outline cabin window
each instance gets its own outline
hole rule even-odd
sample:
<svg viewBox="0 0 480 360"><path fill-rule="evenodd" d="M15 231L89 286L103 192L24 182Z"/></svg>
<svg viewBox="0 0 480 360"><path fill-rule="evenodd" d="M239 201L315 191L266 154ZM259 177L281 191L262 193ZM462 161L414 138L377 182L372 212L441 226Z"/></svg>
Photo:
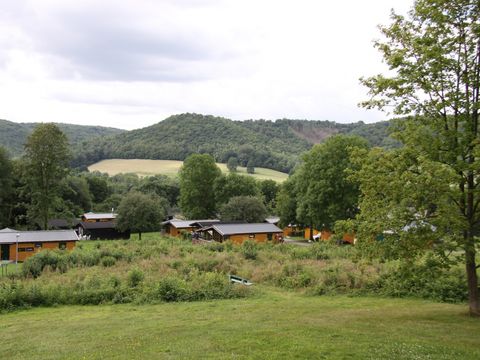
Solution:
<svg viewBox="0 0 480 360"><path fill-rule="evenodd" d="M25 252L25 248L18 248L18 252Z"/></svg>
<svg viewBox="0 0 480 360"><path fill-rule="evenodd" d="M32 247L27 247L23 248L19 248L18 251L21 252L33 252L34 250L34 248Z"/></svg>
<svg viewBox="0 0 480 360"><path fill-rule="evenodd" d="M272 240L273 234L272 233L268 233L267 236L267 238L270 242Z"/></svg>
<svg viewBox="0 0 480 360"><path fill-rule="evenodd" d="M251 239L255 238L255 234L249 234L249 238Z"/></svg>
<svg viewBox="0 0 480 360"><path fill-rule="evenodd" d="M59 248L60 250L64 250L68 247L67 246L66 242L59 242Z"/></svg>
<svg viewBox="0 0 480 360"><path fill-rule="evenodd" d="M35 243L35 248L42 248L43 244L41 243L37 243L39 242Z"/></svg>

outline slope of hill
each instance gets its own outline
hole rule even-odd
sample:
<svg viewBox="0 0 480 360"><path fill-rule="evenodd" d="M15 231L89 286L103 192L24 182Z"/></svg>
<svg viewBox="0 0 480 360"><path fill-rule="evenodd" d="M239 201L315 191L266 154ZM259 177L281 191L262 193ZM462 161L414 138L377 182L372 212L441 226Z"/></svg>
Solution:
<svg viewBox="0 0 480 360"><path fill-rule="evenodd" d="M160 174L170 176L176 176L183 164L183 161L169 160L157 160L135 159L110 159L106 160L103 160L88 167L88 171L98 171L103 173L107 173L111 176L122 173L134 173L140 176L146 176ZM237 173L242 175L251 176L259 180L271 179L277 182L282 182L288 178L288 174L273 170L264 168L255 168L255 173L251 175L248 174L245 167L237 167ZM217 163L217 166L221 169L223 173L228 173L227 164Z"/></svg>
<svg viewBox="0 0 480 360"><path fill-rule="evenodd" d="M182 114L172 116L152 126L127 132L84 144L74 162L74 166L86 166L105 159L119 158L126 159L144 159L183 160L192 153L210 153L217 162L226 163L231 156L239 158L240 165L245 166L251 160L256 167L269 168L288 173L297 162L300 154L310 149L312 144L320 142L328 137L338 133L347 134L358 134L366 138L374 146L389 146L390 144L386 141L389 123L365 124L361 122L353 124L339 124L327 121L292 120L284 119L275 121L259 120L233 121L225 118L195 114Z"/></svg>
<svg viewBox="0 0 480 360"><path fill-rule="evenodd" d="M23 152L23 146L28 136L39 123L17 123L4 120L0 120L0 146L4 146L13 157L20 156ZM107 136L119 134L126 130L97 126L87 126L58 123L59 128L66 134L72 147L78 147L85 141L102 136Z"/></svg>

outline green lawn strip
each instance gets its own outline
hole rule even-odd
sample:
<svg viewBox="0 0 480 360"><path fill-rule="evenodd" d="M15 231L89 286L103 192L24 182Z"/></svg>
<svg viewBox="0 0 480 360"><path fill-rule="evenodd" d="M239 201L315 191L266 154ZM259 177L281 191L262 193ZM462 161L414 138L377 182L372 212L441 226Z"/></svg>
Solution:
<svg viewBox="0 0 480 360"><path fill-rule="evenodd" d="M203 358L268 359L272 358L333 359L480 359L480 321L465 316L465 305L442 304L416 300L345 297L309 297L296 293L261 288L259 296L247 299L149 305L64 306L57 308L40 308L0 315L0 334L2 338L2 356L11 359L37 358L46 359L68 359Z"/></svg>

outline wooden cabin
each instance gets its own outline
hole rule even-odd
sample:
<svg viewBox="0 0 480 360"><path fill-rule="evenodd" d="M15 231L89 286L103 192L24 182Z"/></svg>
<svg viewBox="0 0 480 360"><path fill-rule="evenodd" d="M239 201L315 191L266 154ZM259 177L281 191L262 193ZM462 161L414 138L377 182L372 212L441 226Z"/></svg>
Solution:
<svg viewBox="0 0 480 360"><path fill-rule="evenodd" d="M130 231L128 230L123 232L118 230L114 221L100 221L96 222L88 221L82 221L77 223L75 227L76 231L80 238L84 239L93 240L103 239L107 240L124 239L130 239Z"/></svg>
<svg viewBox="0 0 480 360"><path fill-rule="evenodd" d="M283 233L281 229L274 225L269 223L232 223L228 224L216 223L198 230L202 239L213 240L220 242L231 240L233 243L240 244L247 240L252 240L256 242L262 242L271 241L276 242L283 239Z"/></svg>
<svg viewBox="0 0 480 360"><path fill-rule="evenodd" d="M89 213L84 213L81 217L81 221L84 222L111 222L116 220L117 214L112 212L113 213L99 213L87 212Z"/></svg>
<svg viewBox="0 0 480 360"><path fill-rule="evenodd" d="M203 220L188 220L170 219L162 223L162 234L168 235L176 237L180 237L183 232L189 232L196 231L204 227L212 225L221 221L217 219Z"/></svg>
<svg viewBox="0 0 480 360"><path fill-rule="evenodd" d="M49 249L70 250L74 248L79 238L74 230L58 230L36 231L19 231L7 228L0 231L0 260L5 261L16 261L17 247L18 245L18 261L24 262L27 258L44 249Z"/></svg>
<svg viewBox="0 0 480 360"><path fill-rule="evenodd" d="M328 230L324 230L320 231L315 229L313 231L313 237L315 240L319 240L328 241L331 237L334 234L330 231ZM351 234L345 233L342 239L344 244L345 243L354 244L354 240L355 238L354 234ZM306 229L305 232L305 239L310 239L309 234L310 236L310 229Z"/></svg>

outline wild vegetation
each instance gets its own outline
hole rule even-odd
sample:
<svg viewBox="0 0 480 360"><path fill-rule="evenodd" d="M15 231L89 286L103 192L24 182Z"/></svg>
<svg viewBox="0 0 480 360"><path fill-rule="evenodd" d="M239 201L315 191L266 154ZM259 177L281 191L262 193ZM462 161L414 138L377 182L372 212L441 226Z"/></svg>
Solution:
<svg viewBox="0 0 480 360"><path fill-rule="evenodd" d="M348 294L352 296L359 295L374 295L400 297L417 297L447 302L461 302L466 299L467 291L463 272L457 267L443 267L429 255L413 263L398 261L383 262L363 257L356 248L351 246L339 247L334 244L322 243L307 247L288 245L258 244L249 240L240 246L229 243L214 243L206 245L192 245L190 241L162 237L157 233L144 234L143 240L132 240L80 242L74 251L68 252L45 250L28 259L23 265L21 273L0 279L0 310L5 311L26 307L83 304L147 303L219 299L256 296L258 291L264 286L281 290L296 291L312 296ZM228 282L228 274L234 274L248 279L255 283L254 287L234 286Z"/></svg>

